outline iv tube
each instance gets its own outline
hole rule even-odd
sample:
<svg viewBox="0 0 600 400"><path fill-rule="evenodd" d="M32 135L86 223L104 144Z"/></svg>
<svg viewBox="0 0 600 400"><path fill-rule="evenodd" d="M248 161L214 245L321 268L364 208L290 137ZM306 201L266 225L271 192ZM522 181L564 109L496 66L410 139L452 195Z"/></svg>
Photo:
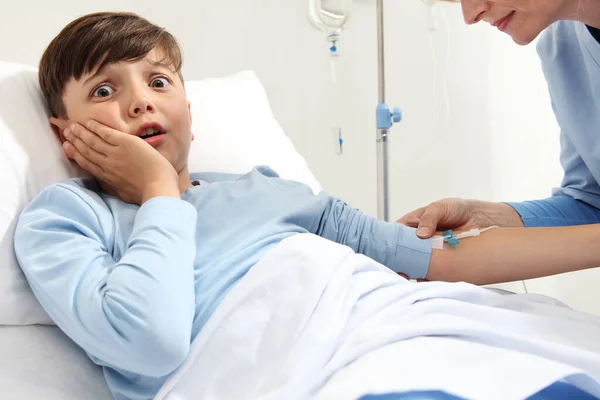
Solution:
<svg viewBox="0 0 600 400"><path fill-rule="evenodd" d="M327 39L331 44L329 49L330 51L330 58L331 70L332 82L336 85L336 62L339 56L338 48L337 46L337 42L339 39L339 35L335 34L332 34L327 37Z"/></svg>
<svg viewBox="0 0 600 400"><path fill-rule="evenodd" d="M352 0L308 0L308 20L314 27L326 33L329 44L330 61L332 81L334 83L337 81L336 60L339 57L338 44L341 32L344 28L351 14Z"/></svg>
<svg viewBox="0 0 600 400"><path fill-rule="evenodd" d="M308 0L308 20L314 27L327 34L327 41L329 45L330 65L330 69L333 86L334 97L339 96L339 90L337 64L339 57L339 49L338 44L341 32L345 27L347 21L351 15L352 0ZM329 111L330 118L332 118L336 140L339 149L338 154L342 154L344 140L340 123L342 114L340 108L342 104L338 101L332 101L332 107Z"/></svg>

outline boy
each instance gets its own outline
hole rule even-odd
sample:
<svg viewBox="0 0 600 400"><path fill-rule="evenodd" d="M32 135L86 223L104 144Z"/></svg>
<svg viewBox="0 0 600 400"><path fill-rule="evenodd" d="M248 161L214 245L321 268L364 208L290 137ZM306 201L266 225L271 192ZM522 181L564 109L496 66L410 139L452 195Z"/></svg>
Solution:
<svg viewBox="0 0 600 400"><path fill-rule="evenodd" d="M279 179L271 169L262 166L241 177L209 174L189 176L187 162L191 139L191 117L181 74L182 58L175 37L133 13L98 13L84 16L68 24L49 45L40 62L40 84L53 116L50 121L62 141L66 155L97 179L64 181L47 188L22 212L15 235L15 249L20 264L37 298L59 327L86 351L94 362L102 366L109 386L115 398L146 399L154 396L168 377L187 356L190 345L226 294L263 255L286 237L307 231L343 244L415 279L427 276L432 242L419 240L412 229L396 224L377 221L322 192L317 197L303 184Z"/></svg>

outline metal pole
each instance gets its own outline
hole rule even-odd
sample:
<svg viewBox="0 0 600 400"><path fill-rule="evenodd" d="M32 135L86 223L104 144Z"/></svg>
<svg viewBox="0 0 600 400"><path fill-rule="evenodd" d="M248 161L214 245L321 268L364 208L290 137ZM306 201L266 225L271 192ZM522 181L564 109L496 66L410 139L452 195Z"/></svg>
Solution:
<svg viewBox="0 0 600 400"><path fill-rule="evenodd" d="M389 212L388 189L389 185L388 172L388 130L377 130L377 176L378 198L378 217L380 220L389 221Z"/></svg>
<svg viewBox="0 0 600 400"><path fill-rule="evenodd" d="M384 45L384 31L383 8L383 0L376 0L377 14L377 30L378 60L378 98L379 104L385 104L385 68Z"/></svg>
<svg viewBox="0 0 600 400"><path fill-rule="evenodd" d="M378 218L382 220L389 221L389 203L388 199L389 187L388 164L388 129L378 129L376 137L377 145L377 177L378 199ZM384 25L383 0L376 0L377 14L377 32L378 54L378 94L379 104L385 104L385 68L384 45Z"/></svg>

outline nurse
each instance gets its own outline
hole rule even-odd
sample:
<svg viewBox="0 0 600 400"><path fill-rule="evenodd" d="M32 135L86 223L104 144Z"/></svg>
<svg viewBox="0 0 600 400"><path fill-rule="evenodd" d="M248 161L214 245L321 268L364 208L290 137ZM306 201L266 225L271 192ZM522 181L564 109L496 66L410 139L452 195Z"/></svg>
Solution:
<svg viewBox="0 0 600 400"><path fill-rule="evenodd" d="M479 262L478 271L443 270L442 265L432 260L429 279L458 280L464 279L476 283L526 279L599 266L600 258L600 203L600 0L461 0L465 23L470 24L481 22L488 23L521 45L528 44L541 34L537 47L550 93L553 109L561 129L561 164L564 170L564 177L560 188L555 189L550 198L516 203L499 203L459 199L443 199L416 210L402 217L399 222L418 228L417 235L422 238L429 238L437 231L451 229L459 231L475 227L482 228L495 225L505 228L546 227L541 229L504 229L488 231L488 247L477 250L474 239L462 262ZM518 266L506 266L510 259L518 260Z"/></svg>

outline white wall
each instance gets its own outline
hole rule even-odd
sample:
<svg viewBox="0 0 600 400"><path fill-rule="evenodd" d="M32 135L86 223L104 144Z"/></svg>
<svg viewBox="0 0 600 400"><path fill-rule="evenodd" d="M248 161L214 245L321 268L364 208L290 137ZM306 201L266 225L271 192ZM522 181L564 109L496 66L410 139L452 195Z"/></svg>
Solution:
<svg viewBox="0 0 600 400"><path fill-rule="evenodd" d="M340 72L343 76L339 98L333 96L329 72L329 60L325 35L313 29L305 18L305 0L224 0L219 2L179 0L167 2L151 0L145 2L108 0L95 4L66 0L49 3L38 0L33 4L11 3L8 12L12 17L0 26L0 36L20 39L1 41L0 53L4 59L35 65L48 42L68 22L81 14L102 10L132 10L168 28L181 42L185 55L184 76L188 79L225 75L243 69L254 69L267 89L275 114L326 190L371 214L376 215L375 148L374 111L377 99L375 2L371 0L357 0L354 4L354 15L341 41ZM453 38L451 64L448 72L451 107L450 121L433 121L432 66L424 4L418 1L387 1L386 19L388 83L389 102L403 108L406 119L393 130L391 140L392 216L398 216L423 203L447 195L489 198L491 194L490 136L481 133L488 120L488 90L485 85L489 63L485 55L487 35L483 27L465 28L460 19L459 7L449 7ZM345 148L344 155L337 156L328 115L338 98L343 100ZM470 157L481 166L475 169L466 161L455 157L469 146L480 149ZM443 31L435 35L437 52L444 50Z"/></svg>
<svg viewBox="0 0 600 400"><path fill-rule="evenodd" d="M393 128L391 135L391 216L396 217L436 199L453 196L494 200L520 200L549 196L551 187L559 184L561 173L558 163L558 134L534 47L520 48L488 26L464 26L459 5L444 4L449 19L446 29L442 15L438 14L438 30L430 36L425 5L419 0L385 1L386 11L387 90L389 104L404 109L404 121ZM0 26L0 58L35 65L48 42L70 20L85 13L103 10L125 10L137 12L170 30L182 43L185 57L184 74L187 79L220 76L244 69L255 69L266 88L275 114L326 190L371 214L376 215L376 174L374 112L377 99L375 0L355 0L353 17L340 43L342 57L339 68L343 78L339 87L339 96L335 98L330 82L327 46L324 34L316 31L306 21L304 0L137 1L105 0L101 3L62 0L15 2L4 5L5 20ZM562 298L579 308L600 313L600 301L594 301L591 282L600 280L600 272L585 272L585 282L577 276L532 282L529 288ZM343 106L344 155L336 155L335 139L329 129L335 124L327 114L336 106ZM451 113L446 114L444 95L445 80ZM433 65L430 40L438 63ZM521 291L521 286L513 284L512 289ZM437 85L433 83L434 70L437 75ZM447 70L444 62L450 56Z"/></svg>

